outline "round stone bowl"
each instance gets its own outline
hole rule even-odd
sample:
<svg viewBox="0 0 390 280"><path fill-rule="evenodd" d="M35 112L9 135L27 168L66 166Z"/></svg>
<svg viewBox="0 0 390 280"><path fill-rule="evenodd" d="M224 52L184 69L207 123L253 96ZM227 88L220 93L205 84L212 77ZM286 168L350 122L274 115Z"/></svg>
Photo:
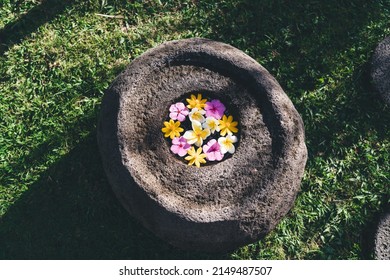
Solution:
<svg viewBox="0 0 390 280"><path fill-rule="evenodd" d="M195 38L164 43L146 52L131 63L114 81L104 95L98 129L98 142L105 171L115 194L129 213L160 238L179 248L212 252L228 251L258 240L270 232L292 207L298 191L307 158L307 151L304 140L304 129L302 119L276 80L252 58L230 45L205 39ZM200 167L190 166L173 155L161 130L171 104L189 93L206 92L229 103L230 108L236 108L234 115L238 118L240 139L235 154L220 163Z"/></svg>
<svg viewBox="0 0 390 280"><path fill-rule="evenodd" d="M371 63L371 76L373 85L376 90L381 96L384 101L390 106L390 35L382 41L378 45L374 52Z"/></svg>

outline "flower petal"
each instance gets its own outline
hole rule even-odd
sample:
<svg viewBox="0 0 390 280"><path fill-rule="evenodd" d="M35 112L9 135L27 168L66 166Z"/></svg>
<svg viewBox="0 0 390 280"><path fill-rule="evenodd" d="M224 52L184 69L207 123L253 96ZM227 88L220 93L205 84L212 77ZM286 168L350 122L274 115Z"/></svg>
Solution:
<svg viewBox="0 0 390 280"><path fill-rule="evenodd" d="M181 122L183 122L185 119L185 115L184 115L180 113L178 114L177 115L177 120ZM171 117L171 114L170 115Z"/></svg>
<svg viewBox="0 0 390 280"><path fill-rule="evenodd" d="M227 151L232 154L235 152L235 147L232 143L230 146L229 144L229 147Z"/></svg>
<svg viewBox="0 0 390 280"><path fill-rule="evenodd" d="M194 143L197 147L201 147L203 143L203 139L201 138L197 138L195 142Z"/></svg>
<svg viewBox="0 0 390 280"><path fill-rule="evenodd" d="M177 112L178 111L175 104L172 104L169 109L170 112Z"/></svg>
<svg viewBox="0 0 390 280"><path fill-rule="evenodd" d="M188 144L194 144L197 140L198 137L197 136L194 132L195 131L189 130L191 131L186 131L183 136L186 139Z"/></svg>
<svg viewBox="0 0 390 280"><path fill-rule="evenodd" d="M172 145L170 148L170 149L174 154L178 154L180 147L177 145Z"/></svg>
<svg viewBox="0 0 390 280"><path fill-rule="evenodd" d="M234 127L230 127L230 133L231 131L230 135L234 134L232 133L237 133L238 132L238 128Z"/></svg>
<svg viewBox="0 0 390 280"><path fill-rule="evenodd" d="M220 133L221 136L225 136L227 134L228 130L229 129L225 128L221 130Z"/></svg>
<svg viewBox="0 0 390 280"><path fill-rule="evenodd" d="M169 115L170 118L174 120L176 120L178 115L176 112L171 112Z"/></svg>
<svg viewBox="0 0 390 280"><path fill-rule="evenodd" d="M216 152L210 152L212 153L207 153L207 160L211 161L215 161L216 160L215 153Z"/></svg>
<svg viewBox="0 0 390 280"><path fill-rule="evenodd" d="M182 157L187 154L187 150L182 148L179 149L177 154L181 157Z"/></svg>
<svg viewBox="0 0 390 280"><path fill-rule="evenodd" d="M195 120L193 122L192 120L192 125L193 131L198 132L196 131L200 131L202 130L202 126L200 122Z"/></svg>
<svg viewBox="0 0 390 280"><path fill-rule="evenodd" d="M179 102L175 104L177 109L180 110L180 111L185 109L185 107L184 103L180 102Z"/></svg>
<svg viewBox="0 0 390 280"><path fill-rule="evenodd" d="M217 161L221 161L223 158L224 157L222 153L220 152L215 152L216 159Z"/></svg>
<svg viewBox="0 0 390 280"><path fill-rule="evenodd" d="M231 136L229 137L232 143L236 143L238 140L236 136Z"/></svg>

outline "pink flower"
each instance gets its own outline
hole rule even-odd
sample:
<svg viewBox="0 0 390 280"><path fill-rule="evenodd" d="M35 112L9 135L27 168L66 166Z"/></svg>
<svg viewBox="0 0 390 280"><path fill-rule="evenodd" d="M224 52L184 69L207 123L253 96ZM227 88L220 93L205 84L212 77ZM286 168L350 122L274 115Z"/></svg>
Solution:
<svg viewBox="0 0 390 280"><path fill-rule="evenodd" d="M224 113L226 108L219 100L215 99L209 102L206 102L205 107L206 113L206 117L213 117L218 120L221 119Z"/></svg>
<svg viewBox="0 0 390 280"><path fill-rule="evenodd" d="M222 160L223 156L223 155L220 150L220 146L218 142L215 139L211 139L207 144L203 146L203 150L206 155L207 160L211 161L215 161L215 160L219 161Z"/></svg>
<svg viewBox="0 0 390 280"><path fill-rule="evenodd" d="M177 120L181 122L183 122L184 121L186 116L189 114L189 111L187 107L181 102L177 102L179 103L173 104L171 105L169 110L170 112L170 114L169 115L172 120Z"/></svg>
<svg viewBox="0 0 390 280"><path fill-rule="evenodd" d="M175 137L172 141L172 145L173 144L170 149L174 154L178 154L181 158L182 157L188 153L186 152L190 149L191 145L187 143L187 140L183 137L177 138L179 137Z"/></svg>

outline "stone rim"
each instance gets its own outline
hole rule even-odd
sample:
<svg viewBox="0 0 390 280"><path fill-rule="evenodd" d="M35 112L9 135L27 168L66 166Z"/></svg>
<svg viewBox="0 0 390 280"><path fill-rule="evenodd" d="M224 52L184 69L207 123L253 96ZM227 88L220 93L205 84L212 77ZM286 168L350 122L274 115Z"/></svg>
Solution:
<svg viewBox="0 0 390 280"><path fill-rule="evenodd" d="M205 39L189 39L168 42L148 51L130 64L126 69L112 84L104 96L98 132L99 145L107 175L114 191L125 207L131 214L142 221L145 226L170 243L185 248L195 248L213 251L233 248L256 240L274 228L279 220L287 213L292 206L298 191L307 157L302 120L292 104L277 82L267 71L254 60L242 52L228 45ZM217 205L210 203L206 205L192 204L179 196L174 196L167 190L162 194L151 188L146 188L142 177L131 158L126 156L132 153L126 147L127 140L122 135L128 135L118 123L124 122L129 119L129 112L121 110L128 101L125 97L134 92L142 79L152 74L173 66L201 67L227 77L233 77L257 95L252 97L259 103L264 117L268 118L265 122L272 137L272 152L273 160L269 163L273 173L269 179L272 183L265 186L266 191L257 189L255 186L233 205ZM193 238L187 242L177 241L176 234L166 226L160 229L158 218L174 227L180 224L184 231L179 234ZM186 226L202 234L211 229L210 242L206 242L195 233L186 232ZM274 199L269 202L265 196L278 197L281 190L277 187L289 184L289 189L283 190L285 198L278 201ZM263 217L273 217L260 224L255 222L259 215ZM293 178L283 178L284 172L292 170ZM237 240L229 241L229 236L238 235ZM166 108L161 109L156 117L161 119L161 114ZM203 171L195 170L196 176L201 176ZM144 212L144 205L149 205L147 213ZM265 200L263 204L258 203L259 199ZM294 143L286 147L285 142ZM287 157L291 158L288 162L284 161ZM137 196L138 202L131 198ZM228 164L231 159L223 161ZM127 189L122 186L132 186ZM142 75L140 69L145 70ZM204 167L205 171L210 167Z"/></svg>

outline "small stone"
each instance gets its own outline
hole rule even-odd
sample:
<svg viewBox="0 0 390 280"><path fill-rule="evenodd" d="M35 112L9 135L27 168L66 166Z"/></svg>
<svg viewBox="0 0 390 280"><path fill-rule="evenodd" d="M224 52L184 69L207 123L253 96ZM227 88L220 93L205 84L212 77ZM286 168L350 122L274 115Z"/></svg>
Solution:
<svg viewBox="0 0 390 280"><path fill-rule="evenodd" d="M131 215L162 239L180 248L213 252L233 250L240 246L257 241L271 231L292 207L299 189L307 158L302 119L278 83L267 70L243 52L226 44L205 39L195 38L164 43L148 51L133 61L116 79L105 93L102 103L98 132L98 141L104 167L115 194ZM221 100L228 100L240 125L240 142L234 154L229 158L216 164L197 167L189 166L172 154L161 130L170 105L191 93L206 92Z"/></svg>
<svg viewBox="0 0 390 280"><path fill-rule="evenodd" d="M385 102L390 105L390 36L389 36L379 43L379 44L375 50L372 58L371 67L371 71L372 81L375 88L379 93Z"/></svg>

